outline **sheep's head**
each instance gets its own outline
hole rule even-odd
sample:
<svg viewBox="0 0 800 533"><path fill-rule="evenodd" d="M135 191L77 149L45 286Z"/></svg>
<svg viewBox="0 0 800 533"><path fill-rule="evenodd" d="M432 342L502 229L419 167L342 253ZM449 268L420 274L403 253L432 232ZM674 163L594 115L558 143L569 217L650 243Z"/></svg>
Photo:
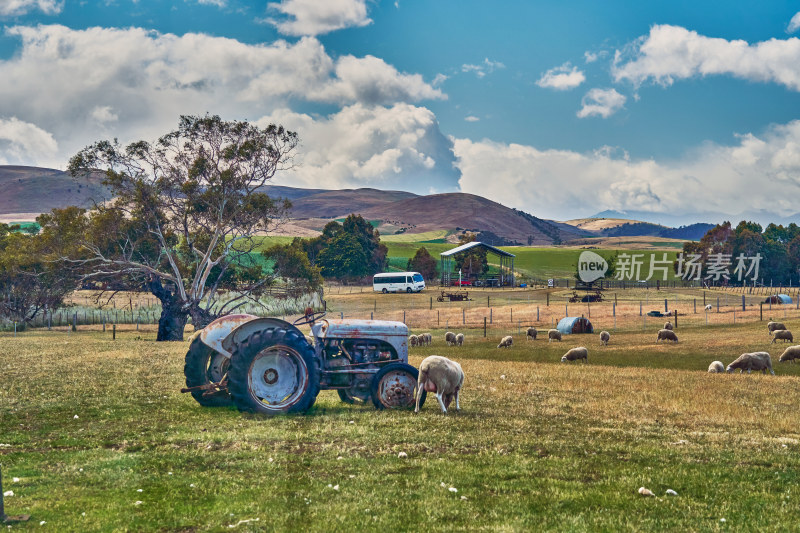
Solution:
<svg viewBox="0 0 800 533"><path fill-rule="evenodd" d="M733 365L728 365L727 369L726 367L726 372L729 373L733 373L735 369L731 366Z"/></svg>
<svg viewBox="0 0 800 533"><path fill-rule="evenodd" d="M561 362L565 362L567 361L567 357L565 354L563 357L562 355Z"/></svg>

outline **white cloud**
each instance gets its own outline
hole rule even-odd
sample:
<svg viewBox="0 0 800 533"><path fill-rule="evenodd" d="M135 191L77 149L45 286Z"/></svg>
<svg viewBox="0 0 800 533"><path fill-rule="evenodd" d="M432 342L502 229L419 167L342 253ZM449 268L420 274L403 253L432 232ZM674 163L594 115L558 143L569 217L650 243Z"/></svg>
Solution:
<svg viewBox="0 0 800 533"><path fill-rule="evenodd" d="M350 27L361 27L371 24L372 20L367 16L366 0L326 0L321 2L317 0L283 0L279 3L269 3L268 7L281 13L288 18L282 19L268 19L282 34L294 36L315 36Z"/></svg>
<svg viewBox="0 0 800 533"><path fill-rule="evenodd" d="M793 33L799 29L800 29L800 12L797 12L792 18L787 28L787 33Z"/></svg>
<svg viewBox="0 0 800 533"><path fill-rule="evenodd" d="M207 111L229 118L254 119L297 100L342 106L360 102L379 105L447 98L442 92L424 81L419 74L402 73L378 58L345 56L333 60L316 38L303 38L295 43L279 41L266 45L250 45L230 39L198 34L162 34L138 28L73 30L59 25L29 27L19 26L6 30L7 36L20 38L22 44L17 54L0 63L0 116L13 116L51 132L58 141L63 164L82 147L98 139L97 123L116 123L112 133L124 142L140 139L152 139L176 127L179 114L201 114Z"/></svg>
<svg viewBox="0 0 800 533"><path fill-rule="evenodd" d="M637 87L649 80L664 86L671 85L675 80L710 75L729 75L753 81L778 83L796 91L800 91L800 39L794 38L783 40L773 39L753 44L740 40L731 41L724 39L707 37L681 27L666 25L654 25L648 36L644 36L628 46L626 50L616 52L612 72L613 77L617 82L625 80L632 82Z"/></svg>
<svg viewBox="0 0 800 533"><path fill-rule="evenodd" d="M494 72L494 70L505 68L503 63L490 60L486 57L483 62L479 64L462 64L462 72L473 72L478 78L482 78L488 74Z"/></svg>
<svg viewBox="0 0 800 533"><path fill-rule="evenodd" d="M118 119L118 115L114 113L110 106L97 106L92 110L90 114L92 119L93 119L99 124L103 125L112 122L116 122Z"/></svg>
<svg viewBox="0 0 800 533"><path fill-rule="evenodd" d="M468 122L477 122L481 119L480 118L475 116L470 115L466 117L465 118L464 120Z"/></svg>
<svg viewBox="0 0 800 533"><path fill-rule="evenodd" d="M640 210L676 215L697 212L735 213L763 209L782 215L797 213L800 202L800 120L788 124L775 126L759 136L748 134L740 136L736 144L729 146L706 144L678 161L658 162L651 160L632 161L624 157L613 157L611 150L603 149L587 154L561 150L541 150L528 146L461 139L454 141L457 164L463 175L459 181L462 191L489 196L493 200L548 218L565 219L578 217L608 209L635 211ZM491 190L486 189L487 178L492 180Z"/></svg>
<svg viewBox="0 0 800 533"><path fill-rule="evenodd" d="M623 107L626 101L626 97L618 92L614 89L604 89L592 88L582 99L582 107L577 113L577 117L584 118L594 116L599 116L603 118L607 118Z"/></svg>
<svg viewBox="0 0 800 533"><path fill-rule="evenodd" d="M317 118L283 109L257 121L263 126L271 122L279 123L299 133L302 144L296 157L297 167L292 173L281 175L279 183L296 186L340 188L374 186L387 189L421 191L434 187L441 190L453 190L457 188L458 173L453 167L452 142L441 133L433 113L428 109L407 104L397 104L388 108L357 104L346 107L339 112L324 118Z"/></svg>
<svg viewBox="0 0 800 533"><path fill-rule="evenodd" d="M372 56L361 58L350 56L344 56L337 61L335 69L335 78L322 85L316 90L309 91L307 95L311 99L338 102L360 102L382 104L398 101L417 101L425 99L445 99L444 95L437 89L426 83L420 74L402 74L379 58Z"/></svg>
<svg viewBox="0 0 800 533"><path fill-rule="evenodd" d="M64 4L64 0L0 0L0 16L14 16L23 15L35 10L39 10L48 15L54 15L61 12Z"/></svg>
<svg viewBox="0 0 800 533"><path fill-rule="evenodd" d="M205 5L209 5L216 6L222 8L226 7L228 1L224 0L197 0L198 4Z"/></svg>
<svg viewBox="0 0 800 533"><path fill-rule="evenodd" d="M550 88L558 90L566 90L575 88L585 81L585 77L584 73L568 62L560 66L553 68L545 72L542 76L536 83L541 87L546 88Z"/></svg>
<svg viewBox="0 0 800 533"><path fill-rule="evenodd" d="M51 161L58 149L58 145L52 134L31 123L22 121L15 117L7 119L0 118L0 164L24 164L32 159L36 160Z"/></svg>

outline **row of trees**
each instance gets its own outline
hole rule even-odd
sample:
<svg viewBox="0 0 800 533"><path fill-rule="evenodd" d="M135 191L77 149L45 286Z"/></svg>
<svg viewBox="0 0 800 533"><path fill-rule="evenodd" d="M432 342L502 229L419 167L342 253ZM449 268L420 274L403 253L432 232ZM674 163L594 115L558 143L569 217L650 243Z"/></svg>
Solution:
<svg viewBox="0 0 800 533"><path fill-rule="evenodd" d="M759 277L767 282L772 281L776 284L787 284L791 280L797 280L800 273L800 226L792 222L787 226L771 224L765 228L754 222L742 221L734 228L729 221L711 228L699 241L685 243L683 247L684 254L696 254L700 256L703 263L707 263L711 254L728 254L735 259L741 254L747 257L761 256L759 271Z"/></svg>
<svg viewBox="0 0 800 533"><path fill-rule="evenodd" d="M291 243L284 245L275 245L266 251L266 255L271 257L296 256L304 255L315 275L342 281L351 281L363 278L386 269L388 265L388 250L385 244L380 242L380 232L361 216L351 214L341 223L332 220L324 227L321 235L311 239L295 238Z"/></svg>

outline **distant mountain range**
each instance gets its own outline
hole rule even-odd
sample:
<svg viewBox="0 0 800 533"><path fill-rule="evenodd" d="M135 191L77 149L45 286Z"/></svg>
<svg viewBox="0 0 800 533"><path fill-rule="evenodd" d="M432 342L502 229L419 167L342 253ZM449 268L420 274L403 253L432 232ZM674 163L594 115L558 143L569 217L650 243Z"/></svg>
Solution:
<svg viewBox="0 0 800 533"><path fill-rule="evenodd" d="M668 227L658 224L618 218L589 218L566 221L566 223L587 231L594 232L597 236L608 237L648 236L684 240L698 240L710 230L715 225L707 223L697 223L676 228Z"/></svg>
<svg viewBox="0 0 800 533"><path fill-rule="evenodd" d="M786 216L782 216L766 210L752 210L734 215L717 212L704 212L681 215L674 215L641 211L623 211L607 210L595 214L588 218L628 219L632 221L640 221L674 227L691 225L701 221L708 223L716 220L715 224L730 221L734 226L743 220L754 221L765 227L771 223L787 225L792 222L800 225L800 212Z"/></svg>
<svg viewBox="0 0 800 533"><path fill-rule="evenodd" d="M359 214L370 221L385 235L401 233L412 234L445 230L452 241L464 230L479 233L479 238L494 245L544 245L563 244L575 240L583 242L597 238L643 237L685 240L698 240L714 224L693 222L676 228L658 223L660 216L642 212L623 212L606 211L589 218L560 222L542 219L520 210L512 209L480 196L464 193L420 195L402 191L387 191L369 188L336 190L308 189L268 185L262 190L274 197L283 197L292 201L291 223L287 225L286 233L306 236L317 232L331 220L341 219L352 213ZM40 213L69 205L89 207L95 202L110 198L109 191L102 186L100 173L85 180L74 180L67 173L54 169L14 166L0 166L0 220L31 220Z"/></svg>

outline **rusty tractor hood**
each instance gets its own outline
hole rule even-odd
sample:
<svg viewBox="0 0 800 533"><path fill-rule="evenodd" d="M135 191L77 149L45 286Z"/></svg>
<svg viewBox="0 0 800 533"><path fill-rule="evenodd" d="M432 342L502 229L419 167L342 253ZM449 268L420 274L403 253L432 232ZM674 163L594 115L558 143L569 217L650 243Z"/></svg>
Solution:
<svg viewBox="0 0 800 533"><path fill-rule="evenodd" d="M391 321L350 319L338 320L326 320L314 326L314 335L321 338L370 338L397 337L408 338L408 328L404 323Z"/></svg>

